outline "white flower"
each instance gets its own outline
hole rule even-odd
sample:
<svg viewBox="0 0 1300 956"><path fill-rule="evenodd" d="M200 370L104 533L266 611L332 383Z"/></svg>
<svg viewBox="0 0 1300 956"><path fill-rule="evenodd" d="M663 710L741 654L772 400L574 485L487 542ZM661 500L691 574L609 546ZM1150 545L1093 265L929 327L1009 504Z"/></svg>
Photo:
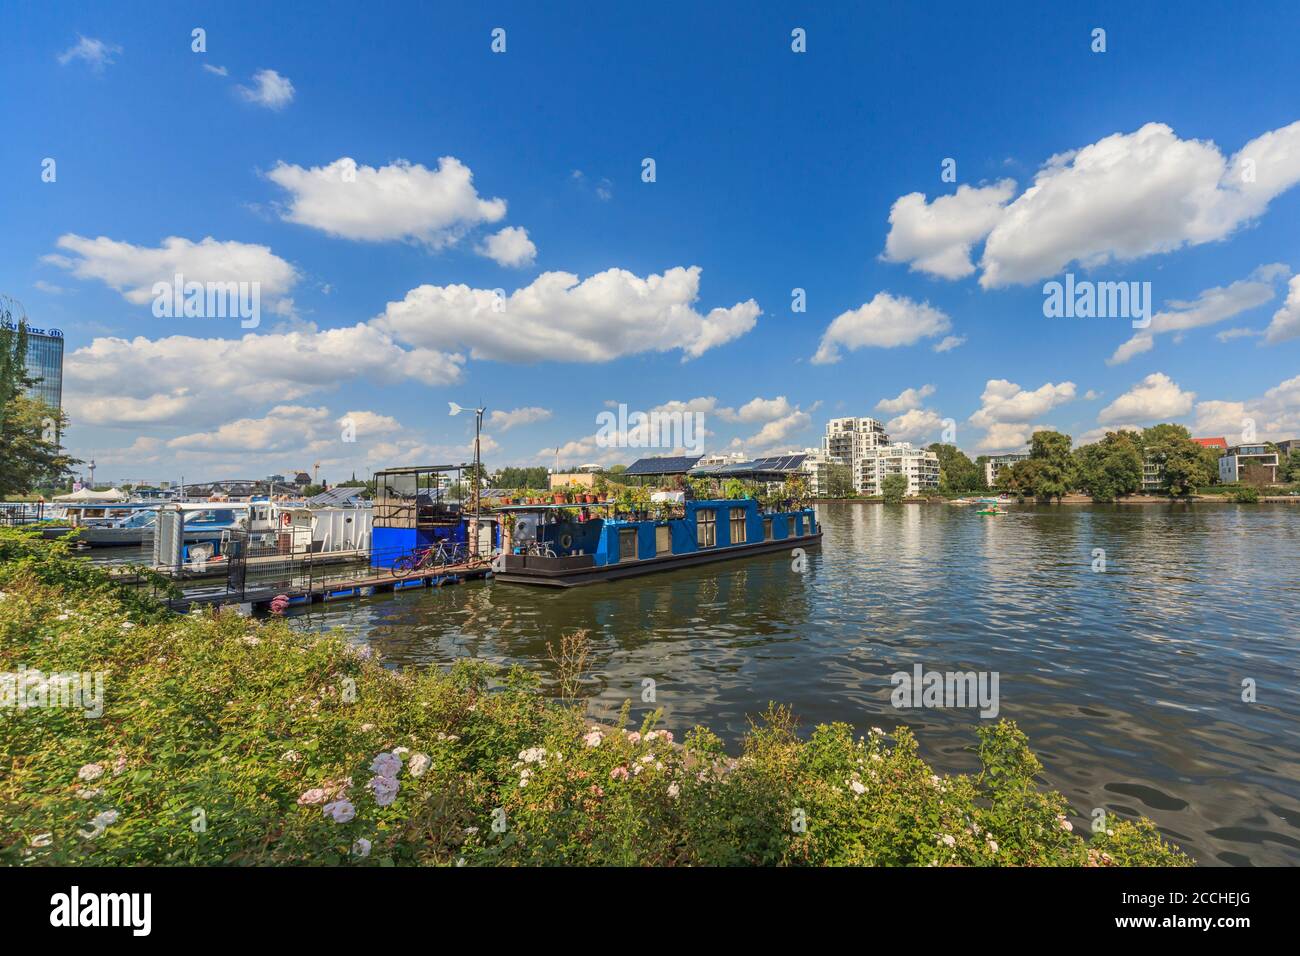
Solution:
<svg viewBox="0 0 1300 956"><path fill-rule="evenodd" d="M667 787L667 792L670 797L674 799L678 798L680 791L679 783L673 782Z"/></svg>
<svg viewBox="0 0 1300 956"><path fill-rule="evenodd" d="M992 854L997 854L999 850L998 844L995 840L989 839L988 842L988 846Z"/></svg>
<svg viewBox="0 0 1300 956"><path fill-rule="evenodd" d="M95 788L83 788L78 790L76 794L78 798L85 799L96 799L104 794L105 790L101 787Z"/></svg>
<svg viewBox="0 0 1300 956"><path fill-rule="evenodd" d="M940 838L940 842L944 843L946 846L951 847L955 846L956 840L952 835L944 834Z"/></svg>
<svg viewBox="0 0 1300 956"><path fill-rule="evenodd" d="M1057 819L1059 825L1064 831L1071 832L1073 829L1073 824L1062 814L1058 814Z"/></svg>
<svg viewBox="0 0 1300 956"><path fill-rule="evenodd" d="M295 750L286 751L281 757L281 760L290 763L297 763L301 758L300 753Z"/></svg>
<svg viewBox="0 0 1300 956"><path fill-rule="evenodd" d="M877 736L884 736L885 732L879 727L874 726L870 728L870 733Z"/></svg>
<svg viewBox="0 0 1300 956"><path fill-rule="evenodd" d="M411 776L418 778L423 776L429 768L431 764L431 758L426 754L419 752L412 754L408 762L408 770Z"/></svg>
<svg viewBox="0 0 1300 956"><path fill-rule="evenodd" d="M411 752L408 747L402 746L394 747L391 752L398 757L401 757Z"/></svg>
<svg viewBox="0 0 1300 956"><path fill-rule="evenodd" d="M585 745L589 747L597 747L603 742L603 736L599 730L593 729L582 738Z"/></svg>
<svg viewBox="0 0 1300 956"><path fill-rule="evenodd" d="M102 765L97 763L90 763L81 767L78 772L78 779L85 781L92 781L98 779L104 772Z"/></svg>
<svg viewBox="0 0 1300 956"><path fill-rule="evenodd" d="M366 723L360 726L360 730L363 732L369 732L375 729L375 725L372 723Z"/></svg>
<svg viewBox="0 0 1300 956"><path fill-rule="evenodd" d="M640 757L640 762L647 765L655 762L655 756L653 753L649 753Z"/></svg>
<svg viewBox="0 0 1300 956"><path fill-rule="evenodd" d="M326 804L322 809L324 815L331 818L337 823L348 823L355 817L355 807L349 800L338 800Z"/></svg>
<svg viewBox="0 0 1300 956"><path fill-rule="evenodd" d="M519 759L526 763L542 763L547 752L542 747L533 747L520 752Z"/></svg>
<svg viewBox="0 0 1300 956"><path fill-rule="evenodd" d="M358 838L354 843L352 847L353 854L361 858L369 857L372 847L372 842L364 838Z"/></svg>
<svg viewBox="0 0 1300 956"><path fill-rule="evenodd" d="M860 780L853 780L850 784L850 788L855 794L860 795L866 792L866 787Z"/></svg>
<svg viewBox="0 0 1300 956"><path fill-rule="evenodd" d="M519 784L520 788L525 788L533 772L529 768L525 768L521 771Z"/></svg>
<svg viewBox="0 0 1300 956"><path fill-rule="evenodd" d="M375 757L370 767L371 771L379 777L384 777L395 780L401 770L402 764L400 757L392 753L384 752Z"/></svg>
<svg viewBox="0 0 1300 956"><path fill-rule="evenodd" d="M380 776L375 776L367 784L374 792L376 804L380 806L388 806L395 800L399 789L399 785L395 778Z"/></svg>

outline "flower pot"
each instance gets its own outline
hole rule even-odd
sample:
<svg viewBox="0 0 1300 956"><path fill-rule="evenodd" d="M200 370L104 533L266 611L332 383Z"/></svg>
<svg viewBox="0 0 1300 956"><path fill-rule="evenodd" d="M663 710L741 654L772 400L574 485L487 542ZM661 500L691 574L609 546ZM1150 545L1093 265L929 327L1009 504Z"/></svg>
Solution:
<svg viewBox="0 0 1300 956"><path fill-rule="evenodd" d="M562 494L553 494L553 504L561 504L565 503L565 496Z"/></svg>
<svg viewBox="0 0 1300 956"><path fill-rule="evenodd" d="M596 499L594 495L590 494L584 494L583 499L584 503L594 503Z"/></svg>

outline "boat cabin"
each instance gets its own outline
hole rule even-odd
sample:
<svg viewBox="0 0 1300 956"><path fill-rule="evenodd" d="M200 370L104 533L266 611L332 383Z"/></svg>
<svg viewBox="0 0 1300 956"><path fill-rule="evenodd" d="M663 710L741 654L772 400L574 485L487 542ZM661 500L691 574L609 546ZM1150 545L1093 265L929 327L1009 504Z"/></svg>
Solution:
<svg viewBox="0 0 1300 956"><path fill-rule="evenodd" d="M409 467L388 469L375 473L376 486L371 533L371 566L376 567L391 567L401 559L442 542L468 545L471 507L463 495L452 494L454 489L467 487L461 476L467 471L472 471L472 464ZM479 542L485 552L493 547L489 540Z"/></svg>

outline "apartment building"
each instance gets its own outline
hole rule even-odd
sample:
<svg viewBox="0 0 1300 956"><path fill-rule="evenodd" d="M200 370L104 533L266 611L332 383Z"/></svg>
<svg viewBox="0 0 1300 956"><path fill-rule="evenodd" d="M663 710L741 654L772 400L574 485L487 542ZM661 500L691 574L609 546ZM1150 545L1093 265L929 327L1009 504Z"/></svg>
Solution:
<svg viewBox="0 0 1300 956"><path fill-rule="evenodd" d="M828 422L822 442L822 454L829 458L836 458L853 466L868 450L890 443L882 422L868 417L833 418Z"/></svg>
<svg viewBox="0 0 1300 956"><path fill-rule="evenodd" d="M1012 453L996 456L991 456L985 461L984 468L985 485L990 489L994 487L999 471L1005 467L1011 467L1017 462L1026 460L1030 457L1028 453Z"/></svg>
<svg viewBox="0 0 1300 956"><path fill-rule="evenodd" d="M1219 474L1221 483L1229 484L1242 480L1247 469L1262 468L1267 484L1276 483L1279 460L1279 454L1262 443L1229 446L1226 454L1219 459Z"/></svg>
<svg viewBox="0 0 1300 956"><path fill-rule="evenodd" d="M805 457L801 469L807 477L810 494L814 497L826 497L842 489L832 488L832 469L841 468L851 474L851 464L847 460L825 454L822 450L815 448L806 448L803 453Z"/></svg>
<svg viewBox="0 0 1300 956"><path fill-rule="evenodd" d="M937 453L914 447L909 443L898 443L873 447L864 453L855 469L855 483L861 495L879 495L885 478L891 474L903 474L908 480L907 495L914 496L939 489L940 468Z"/></svg>

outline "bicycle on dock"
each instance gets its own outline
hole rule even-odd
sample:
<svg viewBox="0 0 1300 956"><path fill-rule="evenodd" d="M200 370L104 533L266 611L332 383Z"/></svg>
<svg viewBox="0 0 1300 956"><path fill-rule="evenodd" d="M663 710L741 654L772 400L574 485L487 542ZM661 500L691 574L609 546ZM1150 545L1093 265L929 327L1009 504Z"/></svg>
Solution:
<svg viewBox="0 0 1300 956"><path fill-rule="evenodd" d="M447 567L464 563L466 558L464 544L443 541L434 546L423 549L417 549L413 554L402 557L390 568L393 577L403 577L422 571L432 571L441 570Z"/></svg>

